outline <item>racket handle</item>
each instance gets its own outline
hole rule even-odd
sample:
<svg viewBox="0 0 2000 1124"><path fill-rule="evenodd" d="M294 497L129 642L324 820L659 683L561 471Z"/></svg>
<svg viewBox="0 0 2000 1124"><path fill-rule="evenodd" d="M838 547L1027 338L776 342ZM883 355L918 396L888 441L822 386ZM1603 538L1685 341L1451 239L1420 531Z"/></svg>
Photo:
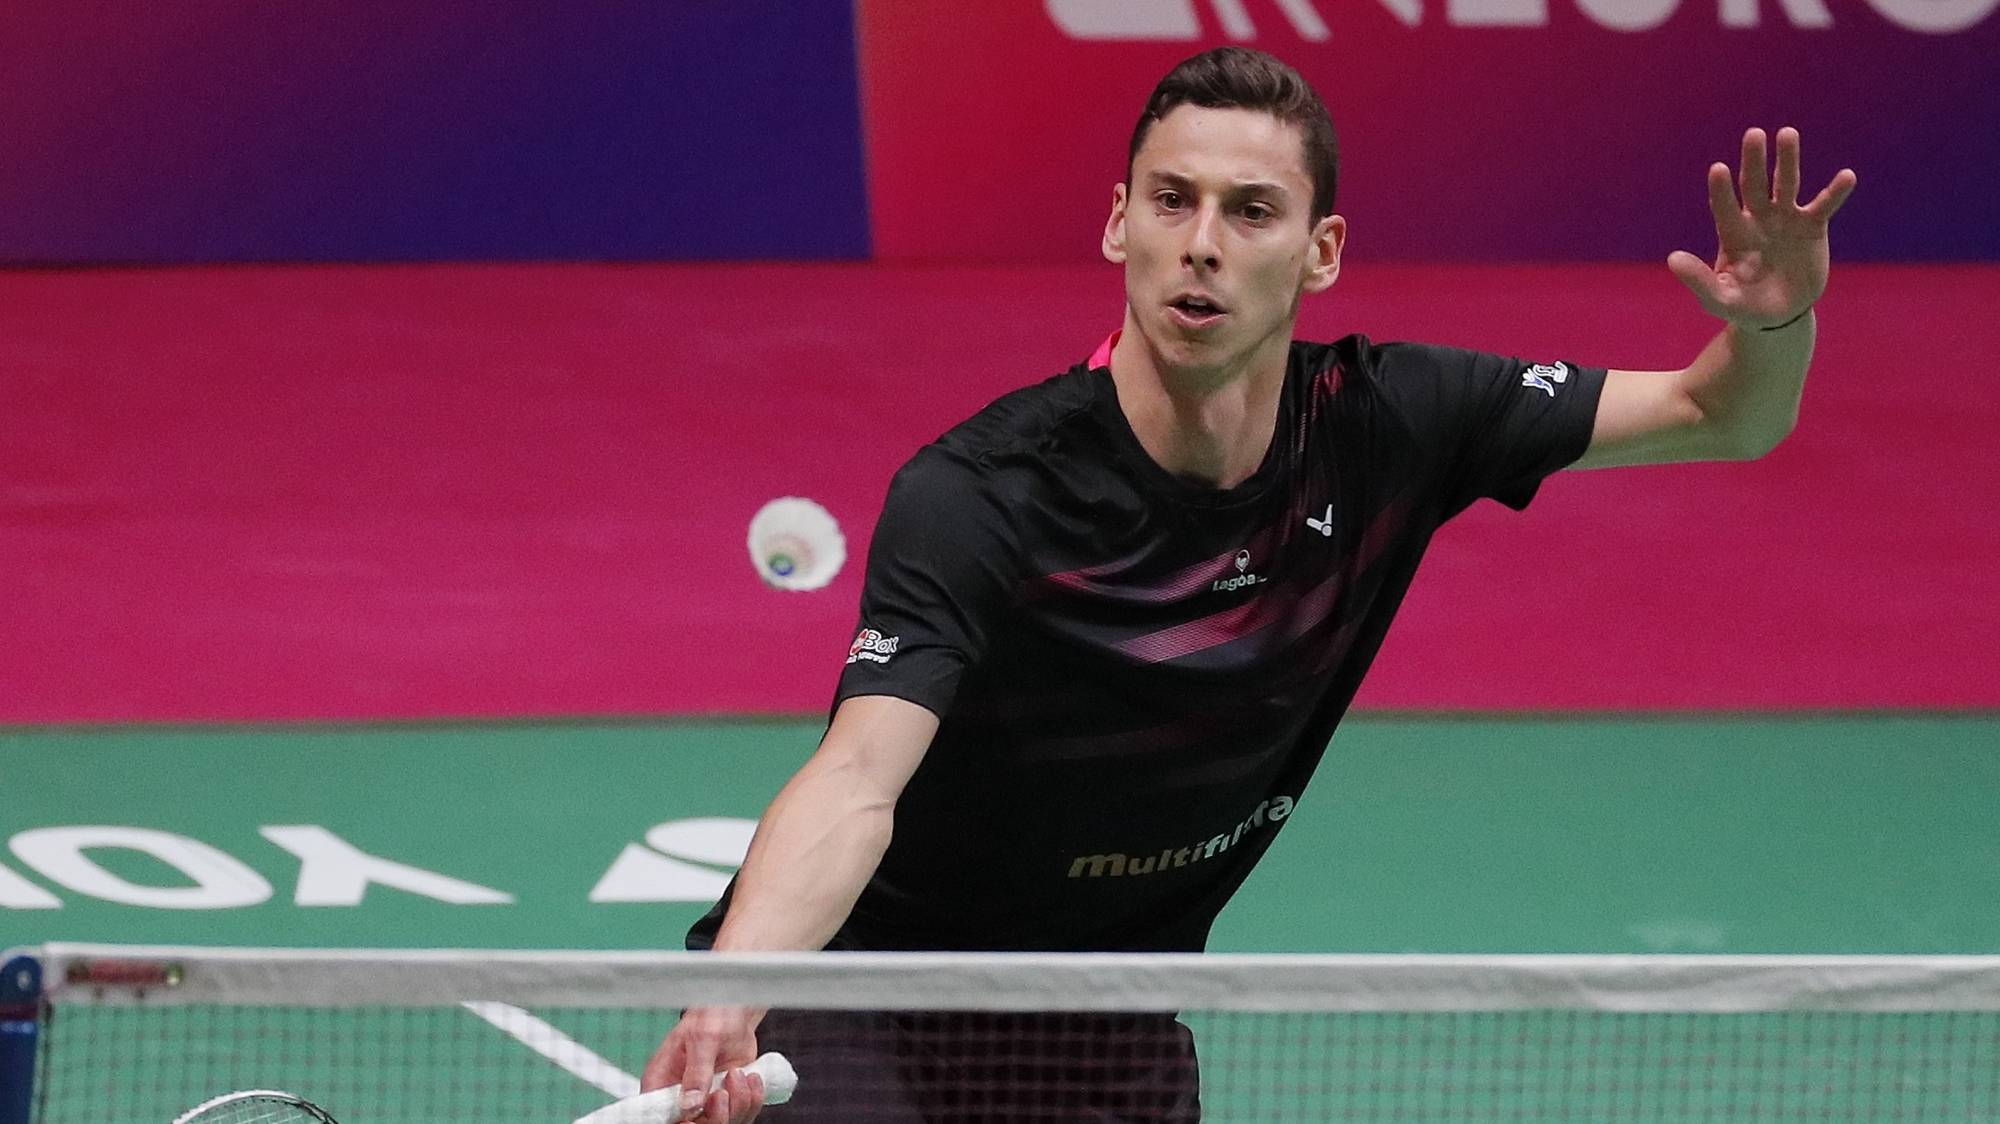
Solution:
<svg viewBox="0 0 2000 1124"><path fill-rule="evenodd" d="M674 1124L692 1118L681 1110L681 1088L676 1085L624 1098L579 1118L574 1124ZM773 1052L764 1054L742 1069L761 1078L764 1083L764 1105L784 1104L792 1096L797 1084L797 1074L784 1055ZM726 1073L717 1073L711 1081L711 1091L721 1088Z"/></svg>

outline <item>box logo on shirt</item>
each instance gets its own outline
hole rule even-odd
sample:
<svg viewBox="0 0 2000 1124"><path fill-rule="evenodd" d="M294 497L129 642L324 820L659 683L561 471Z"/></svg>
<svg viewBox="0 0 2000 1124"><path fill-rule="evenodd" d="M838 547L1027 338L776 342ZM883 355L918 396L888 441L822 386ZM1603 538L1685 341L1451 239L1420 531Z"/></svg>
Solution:
<svg viewBox="0 0 2000 1124"><path fill-rule="evenodd" d="M853 642L845 662L850 665L863 660L875 663L886 664L897 650L900 638L895 636L885 636L877 630L863 628Z"/></svg>
<svg viewBox="0 0 2000 1124"><path fill-rule="evenodd" d="M1566 383L1569 377L1569 370L1565 363L1559 362L1552 365L1544 364L1536 364L1523 373L1522 386L1541 389L1550 396L1554 398L1556 385Z"/></svg>

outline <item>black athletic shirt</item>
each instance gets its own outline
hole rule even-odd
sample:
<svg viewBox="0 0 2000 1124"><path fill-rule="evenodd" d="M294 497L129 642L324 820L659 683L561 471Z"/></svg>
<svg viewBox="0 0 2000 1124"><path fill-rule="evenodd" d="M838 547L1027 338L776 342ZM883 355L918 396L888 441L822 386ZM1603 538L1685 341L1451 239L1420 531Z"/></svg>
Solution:
<svg viewBox="0 0 2000 1124"><path fill-rule="evenodd" d="M962 950L1201 950L1214 919L1290 815L1379 646L1436 527L1483 496L1523 509L1544 479L1586 451L1605 372L1601 370L1351 336L1332 344L1293 343L1273 443L1252 478L1221 490L1172 476L1146 454L1118 406L1105 343L1090 362L1001 398L917 453L893 479L869 554L859 628L834 702L865 695L900 696L941 716L938 734L895 807L893 841L830 948ZM710 947L729 894L689 932L689 947Z"/></svg>

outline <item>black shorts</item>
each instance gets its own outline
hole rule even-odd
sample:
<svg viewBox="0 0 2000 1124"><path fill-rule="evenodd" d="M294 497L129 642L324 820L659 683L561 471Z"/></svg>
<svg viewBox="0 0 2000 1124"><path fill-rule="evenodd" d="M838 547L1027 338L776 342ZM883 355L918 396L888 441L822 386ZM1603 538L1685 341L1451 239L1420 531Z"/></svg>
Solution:
<svg viewBox="0 0 2000 1124"><path fill-rule="evenodd" d="M772 1011L758 1029L758 1049L786 1054L800 1075L793 1102L764 1109L759 1118L777 1124L823 1124L866 1121L875 1124L1198 1124L1199 1086L1193 1035L1170 1014Z"/></svg>

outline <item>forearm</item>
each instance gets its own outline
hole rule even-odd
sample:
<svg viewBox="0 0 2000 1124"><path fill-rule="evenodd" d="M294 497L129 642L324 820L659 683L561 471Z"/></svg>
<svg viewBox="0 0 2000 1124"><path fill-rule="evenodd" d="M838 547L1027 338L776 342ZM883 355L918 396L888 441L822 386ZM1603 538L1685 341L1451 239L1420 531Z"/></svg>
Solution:
<svg viewBox="0 0 2000 1124"><path fill-rule="evenodd" d="M846 918L887 847L891 835L894 803L854 765L815 759L798 772L767 809L739 875L728 913L714 945L718 951L816 950L823 947Z"/></svg>
<svg viewBox="0 0 2000 1124"><path fill-rule="evenodd" d="M1699 406L1703 425L1726 456L1749 460L1769 452L1791 432L1797 420L1804 382L1814 348L1816 326L1814 314L1810 312L1788 327L1768 331L1731 325L1715 336L1683 374L1682 384L1689 397Z"/></svg>

